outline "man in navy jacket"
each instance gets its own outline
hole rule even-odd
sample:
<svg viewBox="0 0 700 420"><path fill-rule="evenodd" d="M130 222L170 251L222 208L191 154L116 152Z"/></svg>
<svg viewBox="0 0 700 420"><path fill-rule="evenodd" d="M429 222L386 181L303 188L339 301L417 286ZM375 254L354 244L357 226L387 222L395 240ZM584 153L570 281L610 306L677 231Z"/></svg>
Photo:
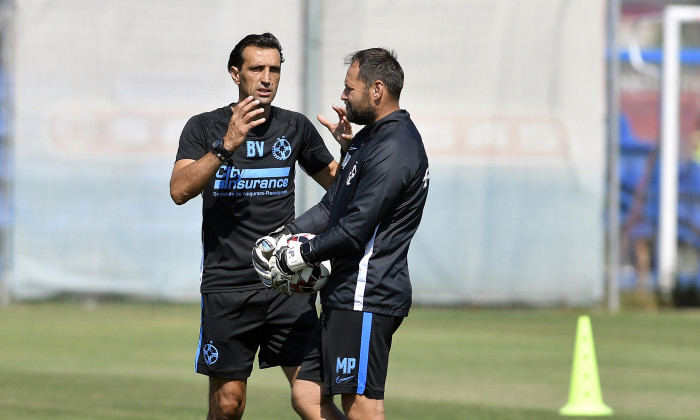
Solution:
<svg viewBox="0 0 700 420"><path fill-rule="evenodd" d="M330 259L332 270L327 286L319 292L322 308L321 320L307 350L307 354L293 388L293 404L298 414L305 418L343 418L331 399L336 394L341 394L343 410L348 418L384 418L384 390L392 335L409 312L412 296L407 260L410 242L419 225L427 196L429 180L429 164L421 137L406 111L400 108L399 99L403 84L403 71L394 54L380 47L351 53L346 62L349 66L341 99L345 102L348 122L366 126L357 133L343 153L342 170L320 203L284 226L283 234L314 233L316 237L306 243L279 241L270 263L273 287L284 291L293 274L310 264Z"/></svg>

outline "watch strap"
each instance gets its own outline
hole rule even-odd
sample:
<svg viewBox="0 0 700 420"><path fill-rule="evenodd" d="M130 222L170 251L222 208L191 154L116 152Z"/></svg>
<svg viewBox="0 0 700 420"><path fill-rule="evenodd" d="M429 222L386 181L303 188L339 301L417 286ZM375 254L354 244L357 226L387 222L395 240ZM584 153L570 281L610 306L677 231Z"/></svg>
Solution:
<svg viewBox="0 0 700 420"><path fill-rule="evenodd" d="M223 147L223 140L218 140L213 143L211 152L222 162L224 162L232 156L233 152L229 151Z"/></svg>

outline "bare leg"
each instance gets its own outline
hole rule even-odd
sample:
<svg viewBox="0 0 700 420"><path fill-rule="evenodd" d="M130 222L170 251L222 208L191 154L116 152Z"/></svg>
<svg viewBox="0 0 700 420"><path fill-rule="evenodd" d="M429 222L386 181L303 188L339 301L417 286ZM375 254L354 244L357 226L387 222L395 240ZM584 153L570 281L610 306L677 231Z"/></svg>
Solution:
<svg viewBox="0 0 700 420"><path fill-rule="evenodd" d="M209 412L206 420L241 420L244 411L246 400L247 380L234 380L209 377Z"/></svg>
<svg viewBox="0 0 700 420"><path fill-rule="evenodd" d="M334 403L332 396L322 395L322 383L303 380L296 380L293 385L292 394L292 405L299 416L305 420L318 420L322 419L331 420L342 420L346 418Z"/></svg>
<svg viewBox="0 0 700 420"><path fill-rule="evenodd" d="M288 367L282 366L284 367L281 367L287 378L291 386L293 385L300 368L300 366L294 366Z"/></svg>
<svg viewBox="0 0 700 420"><path fill-rule="evenodd" d="M382 399L370 399L363 395L351 394L342 394L342 400L343 410L349 420L384 420L385 416L384 403Z"/></svg>

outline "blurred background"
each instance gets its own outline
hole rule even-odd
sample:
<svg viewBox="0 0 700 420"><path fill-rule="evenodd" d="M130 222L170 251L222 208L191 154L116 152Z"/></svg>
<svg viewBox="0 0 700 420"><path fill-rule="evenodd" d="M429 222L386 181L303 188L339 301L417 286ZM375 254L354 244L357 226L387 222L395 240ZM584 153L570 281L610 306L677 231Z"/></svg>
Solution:
<svg viewBox="0 0 700 420"><path fill-rule="evenodd" d="M699 284L700 207L700 11L689 1L543 0L432 0L327 2L320 0L271 0L263 4L225 0L110 0L0 0L0 297L4 303L68 296L90 297L119 296L194 303L199 297L201 199L179 207L170 200L168 184L181 130L189 117L236 101L238 92L225 67L231 49L246 34L270 31L280 39L286 57L275 105L302 112L315 122L319 112L333 118L332 104L341 105L346 54L378 45L395 50L406 74L401 103L411 114L422 135L431 163L431 189L423 220L409 255L415 302L425 304L522 306L605 306L614 311L630 296L650 304L697 305ZM319 188L301 177L297 200L298 214L321 197ZM339 158L334 140L320 128L331 151ZM673 40L678 54L664 56ZM663 109L669 109L673 118L662 122ZM670 233L672 246L660 240Z"/></svg>

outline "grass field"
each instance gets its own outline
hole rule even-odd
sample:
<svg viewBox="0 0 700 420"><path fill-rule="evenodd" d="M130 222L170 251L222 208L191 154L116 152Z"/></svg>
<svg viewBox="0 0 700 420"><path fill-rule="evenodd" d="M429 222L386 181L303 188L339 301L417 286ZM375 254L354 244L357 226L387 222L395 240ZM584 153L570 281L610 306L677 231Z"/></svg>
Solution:
<svg viewBox="0 0 700 420"><path fill-rule="evenodd" d="M87 306L76 303L15 304L0 308L0 420L45 419L86 420L109 419L204 419L207 387L206 378L193 373L199 314L199 305L122 303ZM386 395L387 418L397 419L477 419L500 420L561 418L556 411L567 402L578 311L511 311L414 308L395 336ZM605 403L615 410L614 419L700 419L700 312L680 312L591 314L601 385ZM288 402L288 387L279 368L255 372L250 380L246 419L295 419Z"/></svg>

